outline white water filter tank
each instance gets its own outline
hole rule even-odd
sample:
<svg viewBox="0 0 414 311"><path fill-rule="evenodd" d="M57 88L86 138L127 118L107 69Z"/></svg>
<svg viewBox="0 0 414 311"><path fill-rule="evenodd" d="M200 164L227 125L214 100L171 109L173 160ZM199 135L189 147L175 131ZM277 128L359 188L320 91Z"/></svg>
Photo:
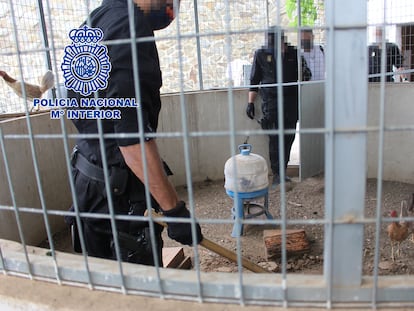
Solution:
<svg viewBox="0 0 414 311"><path fill-rule="evenodd" d="M239 145L240 153L227 160L224 167L225 181L225 187L227 191L243 193L253 192L262 190L268 187L268 168L266 160L261 156L257 154L251 153L252 147L250 144Z"/></svg>

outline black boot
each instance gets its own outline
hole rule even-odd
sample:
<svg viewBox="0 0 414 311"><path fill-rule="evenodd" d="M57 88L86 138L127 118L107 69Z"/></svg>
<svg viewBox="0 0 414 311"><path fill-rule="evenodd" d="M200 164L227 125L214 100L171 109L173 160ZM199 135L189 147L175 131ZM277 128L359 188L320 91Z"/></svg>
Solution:
<svg viewBox="0 0 414 311"><path fill-rule="evenodd" d="M274 173L273 175L273 179L271 187L271 189L275 189L280 183L280 177L278 173Z"/></svg>

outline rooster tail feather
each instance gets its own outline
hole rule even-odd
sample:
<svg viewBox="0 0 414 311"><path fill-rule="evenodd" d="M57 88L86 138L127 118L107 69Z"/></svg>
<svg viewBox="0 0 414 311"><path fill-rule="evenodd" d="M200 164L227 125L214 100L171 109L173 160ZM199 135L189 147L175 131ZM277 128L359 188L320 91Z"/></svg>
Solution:
<svg viewBox="0 0 414 311"><path fill-rule="evenodd" d="M0 76L8 83L13 83L17 81L17 80L11 77L4 71L0 71Z"/></svg>
<svg viewBox="0 0 414 311"><path fill-rule="evenodd" d="M54 76L52 72L52 71L49 70L41 77L40 82L40 91L43 93L54 86L55 81L54 80Z"/></svg>

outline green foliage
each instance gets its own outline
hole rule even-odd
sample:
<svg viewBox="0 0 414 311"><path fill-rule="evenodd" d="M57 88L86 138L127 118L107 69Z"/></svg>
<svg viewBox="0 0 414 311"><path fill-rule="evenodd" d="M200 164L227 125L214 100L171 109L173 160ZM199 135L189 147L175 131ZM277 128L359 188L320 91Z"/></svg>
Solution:
<svg viewBox="0 0 414 311"><path fill-rule="evenodd" d="M323 0L300 0L301 16L301 26L313 26L318 16L318 8L323 6ZM294 27L298 26L297 1L299 0L286 0L286 11L288 16L290 20L290 26L294 26Z"/></svg>

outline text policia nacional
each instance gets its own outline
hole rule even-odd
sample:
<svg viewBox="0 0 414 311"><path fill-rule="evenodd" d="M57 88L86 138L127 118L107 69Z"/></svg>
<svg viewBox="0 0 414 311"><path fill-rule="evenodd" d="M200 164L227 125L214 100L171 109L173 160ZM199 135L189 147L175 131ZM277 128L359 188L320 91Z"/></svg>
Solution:
<svg viewBox="0 0 414 311"><path fill-rule="evenodd" d="M74 98L43 99L35 98L33 101L34 108L40 108L40 107L52 109L50 115L52 119L60 119L64 114L69 119L121 119L121 111L113 108L134 107L139 107L134 98L81 98L80 101ZM64 108L72 108L65 111ZM82 108L80 109L73 109L75 108ZM109 108L111 109L104 109Z"/></svg>

